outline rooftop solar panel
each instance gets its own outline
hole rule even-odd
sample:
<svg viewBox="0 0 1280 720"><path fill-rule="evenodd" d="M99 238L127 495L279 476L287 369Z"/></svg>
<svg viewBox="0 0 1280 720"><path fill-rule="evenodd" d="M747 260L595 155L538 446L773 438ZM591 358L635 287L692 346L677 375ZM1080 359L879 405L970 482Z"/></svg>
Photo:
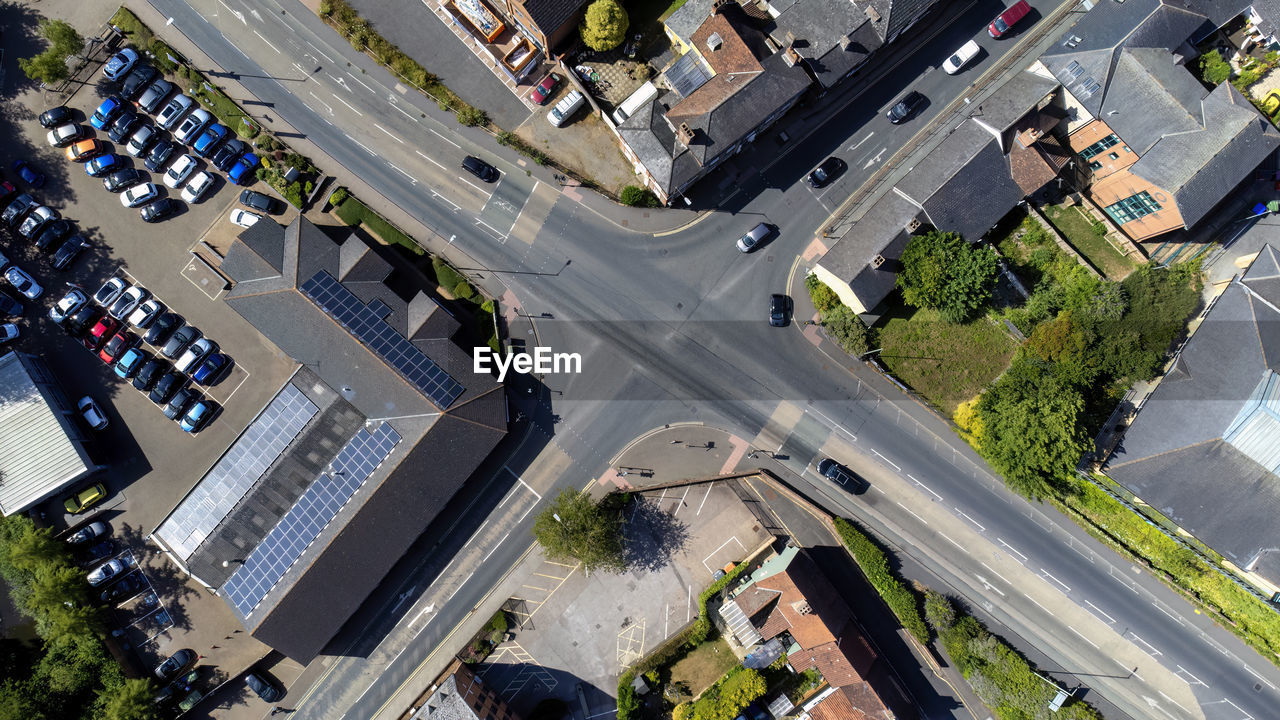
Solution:
<svg viewBox="0 0 1280 720"><path fill-rule="evenodd" d="M462 394L464 387L403 336L390 327L372 307L365 304L326 271L321 270L301 285L300 290L322 310L346 329L363 344L378 355L440 408L447 408Z"/></svg>
<svg viewBox="0 0 1280 720"><path fill-rule="evenodd" d="M664 73L669 85L681 98L686 97L703 85L710 79L711 75L702 63L697 53L690 52L685 54Z"/></svg>
<svg viewBox="0 0 1280 720"><path fill-rule="evenodd" d="M293 384L286 384L157 530L157 534L173 552L185 560L191 556L209 534L248 492L318 411L317 406Z"/></svg>
<svg viewBox="0 0 1280 720"><path fill-rule="evenodd" d="M362 429L341 449L326 471L315 480L230 577L220 588L246 619L251 615L266 595L279 581L389 454L402 437L388 424L384 423L375 430Z"/></svg>

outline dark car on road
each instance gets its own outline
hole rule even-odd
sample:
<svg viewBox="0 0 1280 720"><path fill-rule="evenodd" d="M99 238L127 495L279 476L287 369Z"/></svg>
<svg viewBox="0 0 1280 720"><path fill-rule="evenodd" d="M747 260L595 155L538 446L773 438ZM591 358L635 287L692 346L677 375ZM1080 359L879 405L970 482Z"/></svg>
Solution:
<svg viewBox="0 0 1280 720"><path fill-rule="evenodd" d="M54 252L73 230L74 226L68 221L64 219L58 219L49 223L36 235L35 246L41 251L46 253Z"/></svg>
<svg viewBox="0 0 1280 720"><path fill-rule="evenodd" d="M835 482L851 492L860 494L870 486L865 480L846 467L830 458L824 458L817 466L818 472L823 476Z"/></svg>
<svg viewBox="0 0 1280 720"><path fill-rule="evenodd" d="M112 121L107 131L111 141L118 143L122 142L137 129L141 119L130 111L126 110L121 113L116 119Z"/></svg>
<svg viewBox="0 0 1280 720"><path fill-rule="evenodd" d="M72 236L61 245L54 255L52 261L53 268L59 270L66 270L83 251L89 244L85 237L77 234Z"/></svg>
<svg viewBox="0 0 1280 720"><path fill-rule="evenodd" d="M232 360L228 355L215 351L198 364L191 372L192 379L198 384L207 386L217 384L231 368Z"/></svg>
<svg viewBox="0 0 1280 720"><path fill-rule="evenodd" d="M80 337L90 326L98 321L102 315L101 309L93 306L85 306L68 317L63 323L63 327L66 332L73 337Z"/></svg>
<svg viewBox="0 0 1280 720"><path fill-rule="evenodd" d="M128 600L135 596L148 586L143 573L135 571L123 577L100 594L99 598L102 603L113 604Z"/></svg>
<svg viewBox="0 0 1280 720"><path fill-rule="evenodd" d="M833 156L828 158L809 174L806 179L807 184L816 189L826 186L842 173L845 168L845 162L839 158Z"/></svg>
<svg viewBox="0 0 1280 720"><path fill-rule="evenodd" d="M0 291L0 315L11 316L20 316L23 311L23 307L21 303Z"/></svg>
<svg viewBox="0 0 1280 720"><path fill-rule="evenodd" d="M466 156L462 163L462 168L483 181L487 183L494 182L499 179L500 173L497 168L479 158L472 156Z"/></svg>
<svg viewBox="0 0 1280 720"><path fill-rule="evenodd" d="M57 106L44 111L39 117L39 122L42 127L49 129L72 122L74 118L71 110L65 106Z"/></svg>
<svg viewBox="0 0 1280 720"><path fill-rule="evenodd" d="M145 342L155 347L160 348L179 327L183 326L185 320L179 315L167 312L160 315L148 330L144 338Z"/></svg>
<svg viewBox="0 0 1280 720"><path fill-rule="evenodd" d="M892 124L900 124L912 118L927 104L927 98L917 91L911 91L897 103L887 112L887 116Z"/></svg>
<svg viewBox="0 0 1280 720"><path fill-rule="evenodd" d="M770 325L776 327L784 327L789 324L790 312L790 298L783 294L774 294L770 295L769 314Z"/></svg>
<svg viewBox="0 0 1280 720"><path fill-rule="evenodd" d="M149 114L153 114L158 110L175 87L174 84L162 78L158 78L151 83L137 100L136 105L143 111Z"/></svg>
<svg viewBox="0 0 1280 720"><path fill-rule="evenodd" d="M181 145L170 139L161 139L149 150L145 157L144 165L150 172L158 172L181 147Z"/></svg>
<svg viewBox="0 0 1280 720"><path fill-rule="evenodd" d="M184 352L188 346L201 337L202 333L192 325L181 325L170 337L160 350L161 354L171 360L176 358Z"/></svg>
<svg viewBox="0 0 1280 720"><path fill-rule="evenodd" d="M285 697L285 691L277 684L264 675L257 672L250 672L245 677L245 683L263 702L274 703L280 701Z"/></svg>
<svg viewBox="0 0 1280 720"><path fill-rule="evenodd" d="M194 651L187 649L181 649L175 653L154 669L154 675L162 682L167 682L177 677L190 665L196 661L197 657Z"/></svg>
<svg viewBox="0 0 1280 720"><path fill-rule="evenodd" d="M87 566L95 564L101 560L116 554L118 550L117 544L112 539L105 539L87 548L84 554L84 559L79 563L83 566Z"/></svg>
<svg viewBox="0 0 1280 720"><path fill-rule="evenodd" d="M189 386L182 386L172 397L164 409L163 412L166 418L176 421L180 419L190 405L200 398L200 393L195 389Z"/></svg>

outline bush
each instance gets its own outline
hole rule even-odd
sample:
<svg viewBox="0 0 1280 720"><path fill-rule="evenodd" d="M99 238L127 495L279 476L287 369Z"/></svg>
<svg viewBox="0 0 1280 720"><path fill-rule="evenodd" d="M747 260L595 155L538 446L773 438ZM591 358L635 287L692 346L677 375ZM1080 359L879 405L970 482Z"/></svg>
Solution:
<svg viewBox="0 0 1280 720"><path fill-rule="evenodd" d="M614 0L595 0L587 9L580 27L580 33L585 44L592 49L598 51L608 51L620 45L625 39L629 21L626 11Z"/></svg>
<svg viewBox="0 0 1280 720"><path fill-rule="evenodd" d="M475 289L465 280L456 284L452 289L452 294L457 298L463 300L471 299L475 293Z"/></svg>
<svg viewBox="0 0 1280 720"><path fill-rule="evenodd" d="M767 688L766 682L758 670L736 666L707 690L682 713L687 720L733 720L748 704L765 695Z"/></svg>
<svg viewBox="0 0 1280 720"><path fill-rule="evenodd" d="M437 257L432 260L432 264L438 285L444 288L454 288L460 283L466 282L465 278L441 258Z"/></svg>
<svg viewBox="0 0 1280 720"><path fill-rule="evenodd" d="M1212 85L1217 85L1231 77L1231 68L1216 49L1202 55L1199 60L1199 66L1202 80Z"/></svg>
<svg viewBox="0 0 1280 720"><path fill-rule="evenodd" d="M656 196L648 189L640 186L630 185L626 185L622 190L620 194L620 200L623 204L634 207L658 207L660 204Z"/></svg>
<svg viewBox="0 0 1280 720"><path fill-rule="evenodd" d="M850 521L836 517L834 523L840 537L867 579L898 618L903 627L922 643L929 643L929 632L920 611L915 593L898 578L890 568L886 553L879 545Z"/></svg>
<svg viewBox="0 0 1280 720"><path fill-rule="evenodd" d="M841 305L841 301L834 291L824 283L814 274L806 275L805 284L810 296L811 301L820 314Z"/></svg>
<svg viewBox="0 0 1280 720"><path fill-rule="evenodd" d="M849 307L842 305L838 305L822 314L822 323L828 335L848 353L860 357L870 350L869 332L865 324Z"/></svg>
<svg viewBox="0 0 1280 720"><path fill-rule="evenodd" d="M294 181L282 189L281 193L285 200L295 207L301 209L303 206L303 187L298 181Z"/></svg>
<svg viewBox="0 0 1280 720"><path fill-rule="evenodd" d="M458 122L466 126L473 127L487 125L489 121L487 114L483 110L467 105L457 109L456 115Z"/></svg>
<svg viewBox="0 0 1280 720"><path fill-rule="evenodd" d="M335 207L342 204L346 200L349 195L348 190L344 187L338 187L330 194L328 202Z"/></svg>

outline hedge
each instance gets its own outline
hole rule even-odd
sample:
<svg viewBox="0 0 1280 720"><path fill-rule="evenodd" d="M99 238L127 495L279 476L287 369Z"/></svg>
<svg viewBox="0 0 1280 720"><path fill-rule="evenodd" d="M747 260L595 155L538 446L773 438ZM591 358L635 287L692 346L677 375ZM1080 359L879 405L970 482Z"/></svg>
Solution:
<svg viewBox="0 0 1280 720"><path fill-rule="evenodd" d="M920 610L916 595L913 590L903 583L890 568L886 553L876 542L849 521L842 518L835 518L834 523L846 547L868 580L898 618L902 626L922 643L929 643L929 631Z"/></svg>

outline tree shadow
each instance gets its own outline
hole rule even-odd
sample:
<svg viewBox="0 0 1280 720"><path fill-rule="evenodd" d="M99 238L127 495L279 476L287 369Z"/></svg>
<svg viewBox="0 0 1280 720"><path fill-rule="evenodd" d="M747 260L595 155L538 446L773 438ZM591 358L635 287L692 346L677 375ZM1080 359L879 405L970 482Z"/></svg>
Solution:
<svg viewBox="0 0 1280 720"><path fill-rule="evenodd" d="M688 525L661 509L658 504L636 495L631 512L624 529L624 540L623 559L627 570L654 572L662 570L670 563L676 554L684 550L689 538Z"/></svg>

